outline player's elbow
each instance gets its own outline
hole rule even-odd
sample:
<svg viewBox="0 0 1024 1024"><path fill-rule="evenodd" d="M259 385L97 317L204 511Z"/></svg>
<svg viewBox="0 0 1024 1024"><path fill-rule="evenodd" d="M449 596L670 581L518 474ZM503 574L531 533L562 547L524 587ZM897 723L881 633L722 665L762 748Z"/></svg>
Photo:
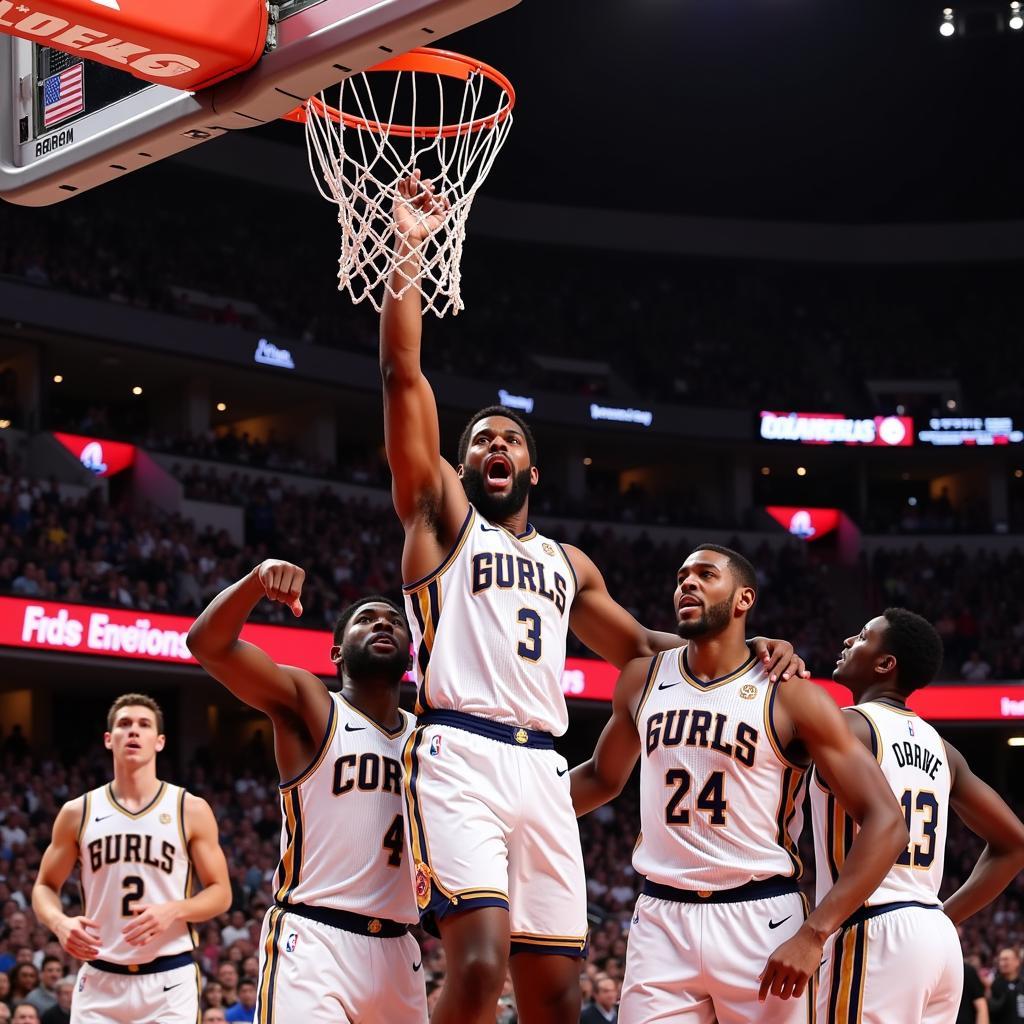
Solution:
<svg viewBox="0 0 1024 1024"><path fill-rule="evenodd" d="M878 801L877 807L873 808L880 832L889 838L893 853L894 860L906 849L910 842L910 835L905 816L901 811L899 806L891 795L886 794L884 799Z"/></svg>
<svg viewBox="0 0 1024 1024"><path fill-rule="evenodd" d="M382 350L380 358L380 371L383 388L386 393L392 393L409 388L418 382L421 372L418 359L406 358Z"/></svg>

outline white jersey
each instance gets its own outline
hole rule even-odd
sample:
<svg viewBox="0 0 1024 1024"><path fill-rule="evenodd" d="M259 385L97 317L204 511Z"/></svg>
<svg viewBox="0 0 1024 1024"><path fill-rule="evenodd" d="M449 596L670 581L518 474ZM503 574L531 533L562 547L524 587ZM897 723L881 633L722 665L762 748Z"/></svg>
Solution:
<svg viewBox="0 0 1024 1024"><path fill-rule="evenodd" d="M569 613L576 590L575 573L562 547L529 527L520 537L486 520L471 507L450 554L432 574L403 588L413 634L419 685L418 710L440 709L461 711L503 723L563 735L569 723L562 685Z"/></svg>
<svg viewBox="0 0 1024 1024"><path fill-rule="evenodd" d="M802 870L796 845L802 826L802 799L806 768L785 758L771 719L778 684L769 683L765 669L752 653L736 671L705 683L689 673L685 648L657 655L653 660L635 718L641 742L641 834L632 858L635 871L655 882L686 890L721 891L773 876L798 877Z"/></svg>
<svg viewBox="0 0 1024 1024"><path fill-rule="evenodd" d="M142 947L129 945L122 935L123 928L134 916L133 907L180 900L191 896L192 866L187 847L184 818L185 789L162 782L152 801L138 812L131 812L118 803L109 784L91 791L85 795L79 834L79 848L84 914L98 922L100 931L99 960L120 964L144 964L158 957L182 953L196 948L195 935L189 924L177 921L153 941Z"/></svg>
<svg viewBox="0 0 1024 1024"><path fill-rule="evenodd" d="M944 743L934 728L910 710L885 701L871 701L853 707L867 722L871 730L872 748L885 777L903 809L911 836L909 845L872 896L866 902L867 907L896 902L939 903L938 893L942 882L951 780ZM816 897L819 902L836 880L858 829L815 770L811 801L817 875Z"/></svg>
<svg viewBox="0 0 1024 1024"><path fill-rule="evenodd" d="M402 771L402 750L415 725L413 717L400 710L403 724L391 732L358 710L342 694L332 693L328 724L320 750L310 767L300 776L281 786L282 815L281 858L274 880L276 901L285 904L307 904L405 923L417 922L418 914L413 887L413 869L405 841Z"/></svg>

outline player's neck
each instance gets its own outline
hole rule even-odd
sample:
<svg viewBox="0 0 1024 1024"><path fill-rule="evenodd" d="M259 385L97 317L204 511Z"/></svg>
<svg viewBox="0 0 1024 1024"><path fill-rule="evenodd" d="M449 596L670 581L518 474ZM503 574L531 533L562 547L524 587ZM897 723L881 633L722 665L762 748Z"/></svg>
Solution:
<svg viewBox="0 0 1024 1024"><path fill-rule="evenodd" d="M906 706L906 697L889 682L881 682L868 687L855 702L859 704L866 703L883 699Z"/></svg>
<svg viewBox="0 0 1024 1024"><path fill-rule="evenodd" d="M345 678L340 692L348 702L376 723L389 731L393 731L401 725L403 720L399 710L400 685L387 680L367 679L357 680Z"/></svg>
<svg viewBox="0 0 1024 1024"><path fill-rule="evenodd" d="M489 520L493 525L499 526L518 537L526 532L529 524L528 519L528 507L526 504L517 512L507 517L499 519Z"/></svg>
<svg viewBox="0 0 1024 1024"><path fill-rule="evenodd" d="M686 661L689 672L696 678L704 682L720 678L734 671L748 660L750 653L744 634L727 631L719 635L694 638L688 641L686 652Z"/></svg>
<svg viewBox="0 0 1024 1024"><path fill-rule="evenodd" d="M132 810L145 806L155 797L160 785L156 772L156 764L155 759L147 765L132 767L114 764L114 778L111 785L115 797L120 804Z"/></svg>

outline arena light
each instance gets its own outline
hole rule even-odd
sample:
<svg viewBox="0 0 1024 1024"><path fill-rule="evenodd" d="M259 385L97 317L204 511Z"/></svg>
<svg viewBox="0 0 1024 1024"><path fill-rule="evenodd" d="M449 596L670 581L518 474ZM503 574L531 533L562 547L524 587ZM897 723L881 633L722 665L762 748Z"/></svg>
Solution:
<svg viewBox="0 0 1024 1024"><path fill-rule="evenodd" d="M7 419L0 419L0 430L4 430L8 429L11 425L11 420Z"/></svg>
<svg viewBox="0 0 1024 1024"><path fill-rule="evenodd" d="M64 379L61 374L57 374L52 377L54 383L58 384L62 383Z"/></svg>
<svg viewBox="0 0 1024 1024"><path fill-rule="evenodd" d="M1024 26L1024 15L1022 15L1020 0L1013 0L1010 5L1011 12L1008 22L1008 27L1014 31L1020 31Z"/></svg>
<svg viewBox="0 0 1024 1024"><path fill-rule="evenodd" d="M1014 747L1024 747L1024 736L1015 736L1008 738L1007 742L1009 746Z"/></svg>
<svg viewBox="0 0 1024 1024"><path fill-rule="evenodd" d="M143 394L143 388L137 385L132 388L132 395L139 396Z"/></svg>
<svg viewBox="0 0 1024 1024"><path fill-rule="evenodd" d="M807 475L807 469L802 466L797 468L796 472L798 476L803 477Z"/></svg>
<svg viewBox="0 0 1024 1024"><path fill-rule="evenodd" d="M591 466L593 461L591 457L584 457L583 462L584 466Z"/></svg>
<svg viewBox="0 0 1024 1024"><path fill-rule="evenodd" d="M943 20L939 28L940 34L945 37L950 37L954 35L956 30L954 20L954 13L952 8L947 7L943 11Z"/></svg>
<svg viewBox="0 0 1024 1024"><path fill-rule="evenodd" d="M222 413L227 411L227 407L226 403L222 402L218 402L216 405L216 410Z"/></svg>

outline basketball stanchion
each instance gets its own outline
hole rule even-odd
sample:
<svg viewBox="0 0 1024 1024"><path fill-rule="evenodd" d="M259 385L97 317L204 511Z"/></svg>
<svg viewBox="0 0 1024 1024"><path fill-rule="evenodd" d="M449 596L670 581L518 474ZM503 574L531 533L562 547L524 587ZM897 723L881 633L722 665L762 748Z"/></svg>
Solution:
<svg viewBox="0 0 1024 1024"><path fill-rule="evenodd" d="M310 167L321 195L336 206L341 234L339 285L357 303L367 299L379 312L386 288L398 298L414 285L421 289L424 307L440 317L463 310L460 269L467 221L477 190L486 178L511 128L515 94L512 84L501 72L469 57L433 48L418 48L342 81L336 106L329 104L323 93L306 101L285 117L305 124ZM398 234L393 215L395 201L401 201L398 185L416 171L433 185L435 198L447 208L440 226L411 249L414 259L396 260ZM391 283L396 268L399 285Z"/></svg>

